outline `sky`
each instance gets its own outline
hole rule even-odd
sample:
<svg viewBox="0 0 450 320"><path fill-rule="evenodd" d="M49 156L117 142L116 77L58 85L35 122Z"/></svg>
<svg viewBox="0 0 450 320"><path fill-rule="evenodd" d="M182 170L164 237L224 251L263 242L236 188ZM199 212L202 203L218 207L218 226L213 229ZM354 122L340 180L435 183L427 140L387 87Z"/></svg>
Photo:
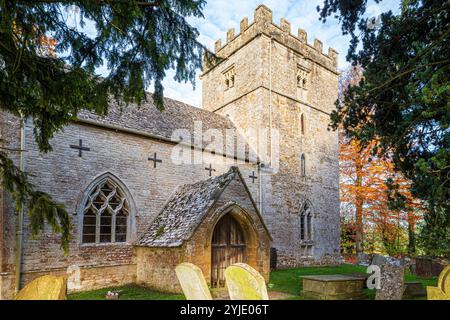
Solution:
<svg viewBox="0 0 450 320"><path fill-rule="evenodd" d="M295 35L299 27L307 31L308 37L308 43L312 43L315 37L323 42L323 52L327 52L330 46L339 52L338 68L342 70L349 65L345 60L350 38L343 35L337 19L328 18L326 23L319 21L319 14L316 9L318 5L322 6L324 0L210 0L206 4L203 10L204 19L192 18L187 19L192 26L196 27L200 34L198 40L214 52L214 42L220 38L225 43L227 29L234 28L238 34L240 21L245 17L249 17L249 25L253 20L254 11L258 5L264 4L272 10L274 23L279 25L280 18L286 18L291 24L291 32ZM199 78L200 70L198 71L194 90L192 83L178 83L173 79L174 73L169 70L163 82L165 96L196 106L201 108L201 82ZM367 18L377 16L381 13L390 10L398 13L400 0L384 0L377 5L374 0L369 0L366 14ZM101 68L97 71L103 75L107 74L107 70ZM153 91L151 85L148 90Z"/></svg>

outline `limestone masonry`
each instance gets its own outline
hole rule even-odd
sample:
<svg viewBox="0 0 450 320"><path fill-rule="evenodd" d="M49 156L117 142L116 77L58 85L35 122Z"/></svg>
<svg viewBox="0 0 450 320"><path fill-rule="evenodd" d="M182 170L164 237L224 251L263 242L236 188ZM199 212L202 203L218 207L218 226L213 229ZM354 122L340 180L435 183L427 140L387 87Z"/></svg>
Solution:
<svg viewBox="0 0 450 320"><path fill-rule="evenodd" d="M167 291L181 291L173 267L182 262L192 262L201 268L208 284L223 284L223 268L233 262L247 262L268 280L270 253L276 251L276 268L323 264L336 264L339 259L339 173L337 132L328 130L329 117L337 97L337 54L331 47L325 55L319 39L308 45L306 32L300 28L294 36L289 22L282 18L279 25L273 23L271 10L262 5L255 10L253 22L243 18L238 34L231 28L226 35L226 42L216 41L215 50L219 61L213 65L205 65L201 77L203 88L203 105L200 109L166 98L164 112L159 112L150 101L139 107L131 106L122 111L112 102L107 116L103 117L84 111L78 115L79 120L68 125L51 140L53 151L46 154L40 153L34 140L32 120L25 123L24 168L33 184L65 205L72 218L73 232L69 254L65 256L60 248L59 237L49 229L37 239L30 238L28 217L24 220L21 286L44 274L67 276L69 292L136 283ZM10 195L0 188L0 299L12 299L15 292L17 215ZM20 149L20 120L8 113L0 113L0 145L15 150ZM228 140L197 144L195 137L199 124L204 133L209 130L227 134ZM175 162L174 154L183 154L184 159L202 159L199 163ZM8 154L18 164L20 153L12 151Z"/></svg>

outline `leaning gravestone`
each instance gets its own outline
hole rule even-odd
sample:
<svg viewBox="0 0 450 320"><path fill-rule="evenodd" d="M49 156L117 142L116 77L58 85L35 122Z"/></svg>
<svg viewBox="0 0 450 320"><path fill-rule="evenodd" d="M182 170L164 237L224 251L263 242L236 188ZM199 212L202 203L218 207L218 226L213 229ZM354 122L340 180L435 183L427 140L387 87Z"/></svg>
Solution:
<svg viewBox="0 0 450 320"><path fill-rule="evenodd" d="M439 276L438 281L438 286L436 287L427 286L427 299L430 300L450 300L450 265L447 265L444 269Z"/></svg>
<svg viewBox="0 0 450 320"><path fill-rule="evenodd" d="M200 268L193 264L185 262L180 264L176 266L175 271L181 286L184 294L187 300L212 300L212 297L202 272Z"/></svg>
<svg viewBox="0 0 450 320"><path fill-rule="evenodd" d="M248 265L243 263L237 263L228 267L224 272L224 273L229 294L231 300L269 300L266 286L264 278L254 269Z"/></svg>
<svg viewBox="0 0 450 320"><path fill-rule="evenodd" d="M37 278L32 281L23 288L19 292L15 298L15 300L66 300L66 281L64 277L60 277L48 275Z"/></svg>
<svg viewBox="0 0 450 320"><path fill-rule="evenodd" d="M405 289L404 280L404 266L399 266L391 264L385 264L381 266L381 271L380 288L376 292L376 300L401 300Z"/></svg>

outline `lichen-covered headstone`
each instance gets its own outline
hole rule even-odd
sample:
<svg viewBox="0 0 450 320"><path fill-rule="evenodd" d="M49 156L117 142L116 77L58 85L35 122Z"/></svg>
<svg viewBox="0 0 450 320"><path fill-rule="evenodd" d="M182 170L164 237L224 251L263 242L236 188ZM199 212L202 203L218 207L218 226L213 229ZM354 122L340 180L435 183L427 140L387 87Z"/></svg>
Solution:
<svg viewBox="0 0 450 320"><path fill-rule="evenodd" d="M404 280L404 266L400 266L388 264L381 265L380 289L377 290L376 295L376 300L401 300L405 289Z"/></svg>
<svg viewBox="0 0 450 320"><path fill-rule="evenodd" d="M176 273L184 294L187 300L212 300L212 297L202 272L200 268L193 264L185 262L178 265L175 269Z"/></svg>
<svg viewBox="0 0 450 320"><path fill-rule="evenodd" d="M439 276L438 281L438 286L436 287L427 286L427 299L430 300L450 300L450 265L446 266Z"/></svg>
<svg viewBox="0 0 450 320"><path fill-rule="evenodd" d="M78 265L72 265L67 268L67 288L69 291L72 290L79 290L82 288L81 279L81 271Z"/></svg>
<svg viewBox="0 0 450 320"><path fill-rule="evenodd" d="M231 301L232 300L269 300L264 278L254 269L248 265L243 263L237 263L228 267L224 272L226 283Z"/></svg>
<svg viewBox="0 0 450 320"><path fill-rule="evenodd" d="M17 300L66 300L66 281L64 277L60 277L56 276L47 275L38 278L32 281L28 284L21 290L19 292L15 298Z"/></svg>

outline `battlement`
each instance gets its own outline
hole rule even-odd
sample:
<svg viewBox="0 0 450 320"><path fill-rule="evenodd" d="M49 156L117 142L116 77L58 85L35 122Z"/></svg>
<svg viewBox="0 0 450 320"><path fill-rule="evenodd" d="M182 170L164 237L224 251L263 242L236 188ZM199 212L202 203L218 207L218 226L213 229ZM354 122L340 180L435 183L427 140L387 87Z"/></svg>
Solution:
<svg viewBox="0 0 450 320"><path fill-rule="evenodd" d="M259 5L254 12L254 21L249 24L248 17L244 17L240 23L240 29L237 35L234 28L229 29L226 34L226 42L222 46L222 40L218 39L215 43L215 52L218 57L222 58L226 58L245 45L254 38L260 35L264 35L282 44L303 56L304 56L332 71L337 73L337 68L338 52L330 47L327 54L323 53L323 43L319 40L315 38L312 45L307 43L307 32L299 27L295 36L291 32L291 23L282 17L279 25L272 22L272 11L264 5Z"/></svg>

